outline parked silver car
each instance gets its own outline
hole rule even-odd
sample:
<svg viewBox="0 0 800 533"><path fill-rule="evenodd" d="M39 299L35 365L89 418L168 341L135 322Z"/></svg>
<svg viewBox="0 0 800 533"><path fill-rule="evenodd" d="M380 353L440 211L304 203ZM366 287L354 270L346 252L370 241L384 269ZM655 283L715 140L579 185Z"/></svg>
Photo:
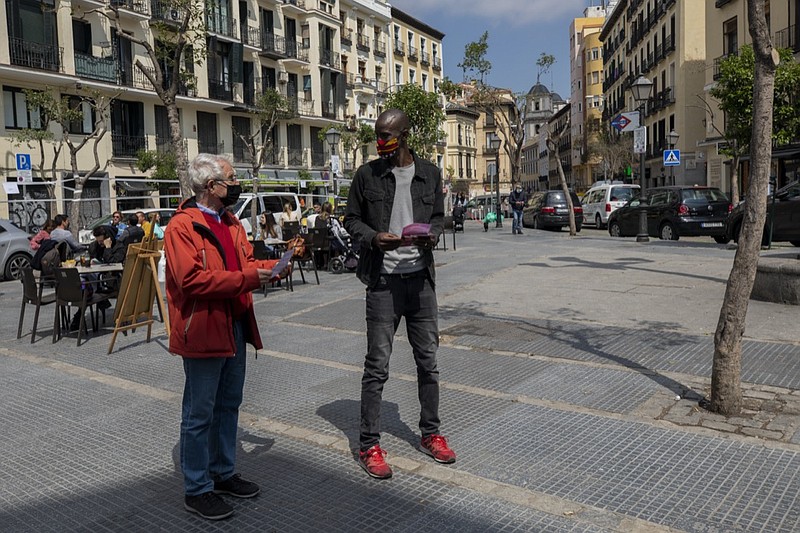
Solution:
<svg viewBox="0 0 800 533"><path fill-rule="evenodd" d="M0 275L7 280L19 280L22 268L29 267L34 253L30 250L30 237L26 232L18 228L6 219L0 219Z"/></svg>

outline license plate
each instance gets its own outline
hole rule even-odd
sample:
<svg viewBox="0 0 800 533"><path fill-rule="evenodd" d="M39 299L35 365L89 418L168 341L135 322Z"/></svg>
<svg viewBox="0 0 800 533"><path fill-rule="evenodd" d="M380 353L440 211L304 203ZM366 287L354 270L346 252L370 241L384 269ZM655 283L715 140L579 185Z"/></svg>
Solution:
<svg viewBox="0 0 800 533"><path fill-rule="evenodd" d="M568 210L566 209L556 209L556 213L559 214L564 214L568 213Z"/></svg>
<svg viewBox="0 0 800 533"><path fill-rule="evenodd" d="M710 228L723 227L723 223L721 222L712 222L708 223L701 223L701 227L706 228Z"/></svg>

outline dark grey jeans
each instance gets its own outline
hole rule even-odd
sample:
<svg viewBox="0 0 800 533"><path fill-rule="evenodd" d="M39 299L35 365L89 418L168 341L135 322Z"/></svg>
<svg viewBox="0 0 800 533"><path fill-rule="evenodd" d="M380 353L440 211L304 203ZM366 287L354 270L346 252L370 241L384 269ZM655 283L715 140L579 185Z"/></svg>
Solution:
<svg viewBox="0 0 800 533"><path fill-rule="evenodd" d="M438 433L440 424L438 412L439 400L439 375L436 359L438 344L438 309L435 291L427 275L427 270L408 275L382 275L375 288L367 290L366 302L367 340L368 345L362 382L361 404L360 448L363 452L380 441L380 421L382 394L384 385L388 378L389 361L392 350L393 340L401 318L405 317L408 337L417 367L418 395L421 408L419 426L423 437Z"/></svg>

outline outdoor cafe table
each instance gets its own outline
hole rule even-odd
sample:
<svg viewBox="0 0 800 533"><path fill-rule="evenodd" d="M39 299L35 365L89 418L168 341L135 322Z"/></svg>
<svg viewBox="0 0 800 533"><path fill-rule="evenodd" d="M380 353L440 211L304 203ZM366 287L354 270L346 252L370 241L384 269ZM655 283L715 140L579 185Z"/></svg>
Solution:
<svg viewBox="0 0 800 533"><path fill-rule="evenodd" d="M82 275L95 274L99 274L121 272L123 271L123 267L122 263L111 263L107 264L97 264L84 267L76 264L75 268L77 269L78 273Z"/></svg>

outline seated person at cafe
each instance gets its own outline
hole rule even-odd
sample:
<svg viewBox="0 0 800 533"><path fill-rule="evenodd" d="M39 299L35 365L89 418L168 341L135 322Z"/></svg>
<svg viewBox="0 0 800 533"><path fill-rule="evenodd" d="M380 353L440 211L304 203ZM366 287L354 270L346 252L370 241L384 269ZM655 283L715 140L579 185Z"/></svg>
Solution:
<svg viewBox="0 0 800 533"><path fill-rule="evenodd" d="M138 226L138 216L135 214L129 214L127 221L128 225L118 240L126 247L131 244L141 242L145 236L144 230Z"/></svg>
<svg viewBox="0 0 800 533"><path fill-rule="evenodd" d="M58 214L54 219L55 228L50 233L50 239L60 242L66 242L72 253L78 253L86 250L85 246L80 244L71 233L69 229L70 225L70 221L67 215L62 214Z"/></svg>
<svg viewBox="0 0 800 533"><path fill-rule="evenodd" d="M123 263L126 253L126 246L115 238L113 231L109 226L99 226L93 230L93 234L95 241L90 244L88 250L89 255L92 260L103 264L116 263Z"/></svg>

